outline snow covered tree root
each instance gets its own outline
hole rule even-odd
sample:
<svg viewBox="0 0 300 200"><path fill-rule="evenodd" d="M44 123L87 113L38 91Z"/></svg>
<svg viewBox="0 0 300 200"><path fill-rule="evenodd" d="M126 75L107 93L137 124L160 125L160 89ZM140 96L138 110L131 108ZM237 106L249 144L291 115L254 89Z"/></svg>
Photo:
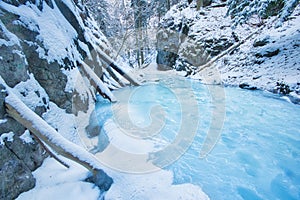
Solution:
<svg viewBox="0 0 300 200"><path fill-rule="evenodd" d="M93 173L93 177L90 178L90 181L94 183L103 191L107 191L110 187L113 182L112 178L107 175L101 168L101 164L98 162L96 157L95 157L83 148L69 141L62 136L52 127L45 121L39 116L29 108L12 92L8 90L8 95L5 99L5 104L7 113L13 118L33 133L37 137L44 142L56 152L61 155L76 162L80 164L86 168Z"/></svg>

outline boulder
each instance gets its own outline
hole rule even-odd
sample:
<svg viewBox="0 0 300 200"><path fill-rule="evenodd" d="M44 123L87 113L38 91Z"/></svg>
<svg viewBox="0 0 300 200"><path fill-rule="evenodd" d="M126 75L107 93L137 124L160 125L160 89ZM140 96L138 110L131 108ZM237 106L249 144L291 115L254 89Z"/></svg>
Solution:
<svg viewBox="0 0 300 200"><path fill-rule="evenodd" d="M243 89L252 90L257 90L257 87L253 86L249 85L251 84L246 83L242 83L238 85L240 86L239 87Z"/></svg>

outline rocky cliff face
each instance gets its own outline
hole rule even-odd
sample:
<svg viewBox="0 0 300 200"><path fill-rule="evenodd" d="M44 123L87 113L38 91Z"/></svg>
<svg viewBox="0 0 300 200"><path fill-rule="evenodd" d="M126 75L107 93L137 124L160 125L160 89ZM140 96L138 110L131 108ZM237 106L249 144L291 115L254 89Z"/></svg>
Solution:
<svg viewBox="0 0 300 200"><path fill-rule="evenodd" d="M111 51L105 38L90 17L88 12L78 1L50 0L2 0L0 4L0 131L0 199L14 199L21 193L34 187L35 181L31 172L41 165L47 155L43 149L26 129L6 114L4 104L6 92L3 82L7 84L26 105L40 115L50 124L65 135L66 128L61 125L65 123L50 117L51 113L64 115L75 119L74 124L66 124L74 137L67 138L79 143L76 137L79 131L96 131L98 124L88 124L94 120L90 118L94 106L95 94L86 78L81 75L78 68L79 63L84 60L100 78L102 74L102 63L93 49L97 46L110 55ZM87 127L78 127L76 122L86 118L82 123Z"/></svg>
<svg viewBox="0 0 300 200"><path fill-rule="evenodd" d="M158 53L157 58L157 62L161 68L171 68L175 66L177 70L188 70L188 67L193 66L199 66L205 64L210 58L215 56L227 49L236 42L237 39L231 31L229 22L224 20L225 23L217 23L218 21L222 21L224 16L217 12L210 12L214 8L206 8L203 10L195 12L195 5L189 5L186 3L180 3L172 8L166 15L161 22L157 37L157 47ZM204 1L204 6L208 6L211 5L212 1Z"/></svg>

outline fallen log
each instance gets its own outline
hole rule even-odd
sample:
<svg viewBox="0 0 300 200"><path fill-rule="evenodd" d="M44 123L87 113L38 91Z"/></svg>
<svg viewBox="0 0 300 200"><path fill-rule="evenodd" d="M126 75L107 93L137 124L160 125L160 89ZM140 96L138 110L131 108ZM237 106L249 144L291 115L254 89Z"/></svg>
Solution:
<svg viewBox="0 0 300 200"><path fill-rule="evenodd" d="M138 81L133 78L128 74L120 67L104 52L99 48L96 48L96 50L100 58L105 62L117 72L127 80L133 85L135 86L139 86L141 84ZM106 68L108 68L107 66Z"/></svg>
<svg viewBox="0 0 300 200"><path fill-rule="evenodd" d="M120 84L121 87L125 87L126 84L120 80L117 76L113 71L111 68L112 67L109 67L105 68L105 69L115 81L119 84Z"/></svg>
<svg viewBox="0 0 300 200"><path fill-rule="evenodd" d="M56 154L52 152L50 148L46 147L48 146L42 142L36 135L32 134L33 137L41 146L50 156L51 157L53 158L63 165L64 167L69 168L70 168L70 166L62 160L56 155L54 155Z"/></svg>
<svg viewBox="0 0 300 200"><path fill-rule="evenodd" d="M93 155L83 148L67 140L45 121L39 116L29 108L12 92L8 90L8 95L5 99L6 110L10 117L14 118L18 122L29 130L37 137L44 142L56 152L61 155L78 163L86 168L93 173L93 179L95 184L102 190L107 191L110 187L113 181L106 173L101 170L101 165L97 159Z"/></svg>
<svg viewBox="0 0 300 200"><path fill-rule="evenodd" d="M116 102L116 98L114 96L108 88L95 73L86 63L82 62L80 68L81 70L84 74L89 80L92 86L104 97L108 99L112 102Z"/></svg>

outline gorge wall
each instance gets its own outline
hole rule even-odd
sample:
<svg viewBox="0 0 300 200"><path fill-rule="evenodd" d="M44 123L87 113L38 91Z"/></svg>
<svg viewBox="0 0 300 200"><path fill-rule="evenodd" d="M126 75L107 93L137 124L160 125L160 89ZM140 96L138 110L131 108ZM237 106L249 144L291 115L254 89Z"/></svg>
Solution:
<svg viewBox="0 0 300 200"><path fill-rule="evenodd" d="M109 55L112 51L105 37L98 28L86 9L79 1L59 0L2 0L0 4L0 199L14 199L21 193L34 187L35 181L32 172L42 164L44 158L48 156L46 152L30 133L30 132L7 115L4 105L4 101L7 94L5 85L9 86L12 90L26 105L43 118L60 133L68 139L80 145L77 135L79 131L86 131L91 132L99 130L98 123L88 123L95 121L90 118L96 116L91 114L94 107L95 93L86 77L81 75L79 67L82 61L88 64L98 76L102 77L102 63L95 52L95 48L99 48ZM86 126L80 128L75 121L79 121ZM64 122L62 116L72 119ZM56 120L48 116L55 115Z"/></svg>

